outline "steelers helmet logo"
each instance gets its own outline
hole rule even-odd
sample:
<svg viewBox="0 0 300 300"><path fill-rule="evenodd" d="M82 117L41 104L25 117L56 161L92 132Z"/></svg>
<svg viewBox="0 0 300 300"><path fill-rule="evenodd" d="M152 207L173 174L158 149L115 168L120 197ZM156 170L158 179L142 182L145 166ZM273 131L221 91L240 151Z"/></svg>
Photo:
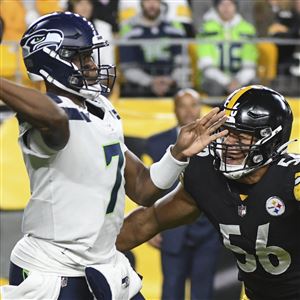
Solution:
<svg viewBox="0 0 300 300"><path fill-rule="evenodd" d="M274 196L273 196L269 198L268 198L266 202L266 209L269 214L273 216L278 216L282 215L285 211L285 205L283 201L278 197Z"/></svg>

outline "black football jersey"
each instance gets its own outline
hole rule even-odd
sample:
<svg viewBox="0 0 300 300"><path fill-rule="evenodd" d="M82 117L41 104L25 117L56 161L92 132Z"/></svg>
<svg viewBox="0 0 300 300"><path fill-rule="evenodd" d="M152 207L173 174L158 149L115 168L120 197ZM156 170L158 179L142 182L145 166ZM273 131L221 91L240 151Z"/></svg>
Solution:
<svg viewBox="0 0 300 300"><path fill-rule="evenodd" d="M236 258L239 271L239 280L244 281L247 296L252 300L300 300L300 156L287 154L271 165L266 173L258 183L251 185L242 184L228 179L221 173L215 170L213 166L213 157L204 152L192 158L185 172L183 182L185 189L195 200L200 210L204 212L219 232L222 241L225 247L232 251Z"/></svg>

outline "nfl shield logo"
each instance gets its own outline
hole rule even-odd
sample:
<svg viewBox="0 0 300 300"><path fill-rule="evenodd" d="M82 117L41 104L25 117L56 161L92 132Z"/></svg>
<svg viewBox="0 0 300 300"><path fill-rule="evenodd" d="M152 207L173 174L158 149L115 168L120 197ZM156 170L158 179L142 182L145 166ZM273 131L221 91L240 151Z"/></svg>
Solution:
<svg viewBox="0 0 300 300"><path fill-rule="evenodd" d="M247 207L245 205L241 204L242 205L238 205L238 214L240 217L244 217L246 215L247 211Z"/></svg>

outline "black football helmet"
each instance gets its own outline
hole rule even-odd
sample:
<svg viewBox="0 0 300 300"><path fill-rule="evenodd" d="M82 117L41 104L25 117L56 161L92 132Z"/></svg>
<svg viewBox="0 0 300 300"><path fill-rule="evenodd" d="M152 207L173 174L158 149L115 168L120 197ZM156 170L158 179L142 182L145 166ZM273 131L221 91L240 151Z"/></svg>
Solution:
<svg viewBox="0 0 300 300"><path fill-rule="evenodd" d="M108 42L104 40L96 31L92 24L80 15L69 12L59 12L46 15L40 18L31 25L24 34L20 43L22 48L24 61L31 80L45 80L63 90L83 97L87 99L94 100L100 94L106 94L110 92L115 82L115 67L111 65L100 65L100 48L108 46ZM83 63L83 55L92 55L97 68L97 75L92 84L88 84L88 80L84 74L87 70ZM72 62L72 58L77 55L81 63L80 69Z"/></svg>
<svg viewBox="0 0 300 300"><path fill-rule="evenodd" d="M291 109L288 103L282 95L273 90L263 86L257 85L252 85L237 90L230 95L225 102L223 107L228 118L224 125L225 128L237 135L244 133L252 136L252 142L248 145L240 143L233 145L229 145L224 142L226 138L219 139L211 144L211 149L214 155L214 164L216 169L220 171L227 177L231 179L237 179L251 172L276 160L280 155L286 151L290 136L292 127L293 117ZM235 165L227 163L230 151L239 149L245 156L243 164Z"/></svg>

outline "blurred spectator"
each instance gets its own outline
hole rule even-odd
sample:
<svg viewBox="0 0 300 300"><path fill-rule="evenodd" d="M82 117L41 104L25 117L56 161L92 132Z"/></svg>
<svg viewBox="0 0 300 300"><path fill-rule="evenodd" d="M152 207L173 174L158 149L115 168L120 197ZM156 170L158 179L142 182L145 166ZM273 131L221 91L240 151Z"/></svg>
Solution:
<svg viewBox="0 0 300 300"><path fill-rule="evenodd" d="M93 0L94 9L93 12L93 20L97 19L101 20L105 22L111 26L111 30L115 35L119 32L118 11L119 4L119 0Z"/></svg>
<svg viewBox="0 0 300 300"><path fill-rule="evenodd" d="M213 2L213 0L202 0L200 1L191 1L191 8L192 8L194 24L195 28L200 28L200 27L205 20L206 16L210 14L210 13L214 11ZM254 0L237 0L238 5L240 10L243 14L243 16L248 22L253 23L254 19L253 12L253 1L256 1ZM256 0L259 1L265 1L263 0Z"/></svg>
<svg viewBox="0 0 300 300"><path fill-rule="evenodd" d="M257 52L255 44L243 43L243 40L255 37L256 32L254 26L248 22L244 20L237 10L237 1L231 0L214 0L214 10L207 16L200 32L200 37L211 40L212 42L198 45L198 66L202 72L201 83L201 87L204 92L211 96L218 96L230 93L241 86L250 84L254 82L256 77L256 70Z"/></svg>
<svg viewBox="0 0 300 300"><path fill-rule="evenodd" d="M192 4L193 17L195 28L200 28L205 20L204 21L204 16L208 14L210 14L211 11L215 11L214 10L212 3L212 0L204 0L200 1L193 1Z"/></svg>
<svg viewBox="0 0 300 300"><path fill-rule="evenodd" d="M179 86L187 84L184 77L182 49L181 45L170 45L166 38L180 38L185 37L183 27L178 23L164 21L164 16L161 12L161 0L140 0L142 12L134 18L130 19L126 25L122 26L121 35L124 43L125 40L147 39L154 41L151 43L145 43L137 45L123 46L120 47L120 62L124 78L124 80L121 92L122 96L143 96L147 97L160 96L172 96Z"/></svg>
<svg viewBox="0 0 300 300"><path fill-rule="evenodd" d="M280 4L279 9L275 15L274 21L271 25L268 30L269 35L273 37L291 39L300 39L300 0L294 0L292 1L282 1ZM290 75L290 67L294 64L294 59L293 55L296 49L296 45L278 45L278 75Z"/></svg>
<svg viewBox="0 0 300 300"><path fill-rule="evenodd" d="M278 52L277 78L272 82L272 86L281 93L283 93L289 96L299 96L300 76L300 47L294 44L284 45L277 44ZM269 36L276 38L287 39L292 39L299 40L300 36L300 0L286 0L277 2L276 10L273 10L274 16L272 24L269 26L268 31Z"/></svg>
<svg viewBox="0 0 300 300"><path fill-rule="evenodd" d="M268 30L270 25L274 22L275 14L278 10L278 0L255 0L253 11L254 17L254 24L256 28L258 37L267 37L268 35Z"/></svg>
<svg viewBox="0 0 300 300"><path fill-rule="evenodd" d="M175 21L181 23L184 28L187 37L194 37L195 33L191 9L191 0L162 0L161 3L161 11L164 16L165 20L169 22ZM140 0L120 0L119 9L119 18L122 25L126 22L131 18L135 16L141 12Z"/></svg>
<svg viewBox="0 0 300 300"><path fill-rule="evenodd" d="M201 216L195 223L178 227L170 230L166 230L148 242L153 246L160 249L163 275L163 286L161 299L166 300L177 300L188 299L185 295L185 282L189 277L191 281L191 286L190 299L199 299L212 300L214 275L216 270L217 258L219 252L220 244L217 233L211 224L205 216ZM174 111L177 121L177 126L166 131L157 134L149 138L146 143L146 152L152 159L156 163L164 154L169 145L175 143L180 127L196 120L200 115L200 96L194 89L182 89L174 96Z"/></svg>
<svg viewBox="0 0 300 300"><path fill-rule="evenodd" d="M113 39L112 26L105 21L98 19L92 19L94 9L94 5L92 0L68 0L67 10L78 14L84 17L88 20L92 22L96 30L101 33L102 37L110 43ZM115 64L114 51L114 46L106 47L101 49L101 64L106 65Z"/></svg>

